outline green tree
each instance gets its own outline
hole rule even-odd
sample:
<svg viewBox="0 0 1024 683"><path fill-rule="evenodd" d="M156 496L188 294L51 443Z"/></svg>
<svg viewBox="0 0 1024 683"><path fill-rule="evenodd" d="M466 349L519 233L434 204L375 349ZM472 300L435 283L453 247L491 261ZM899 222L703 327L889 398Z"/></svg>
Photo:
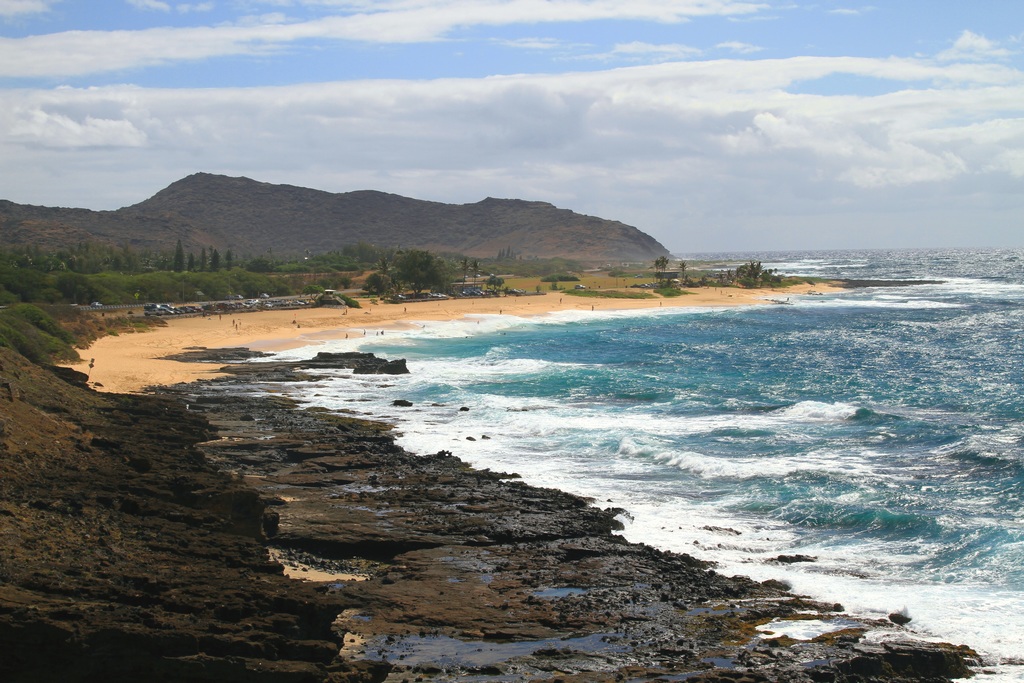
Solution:
<svg viewBox="0 0 1024 683"><path fill-rule="evenodd" d="M397 292L401 286L394 272L394 262L387 255L381 254L377 261L376 266L378 278L373 278L373 289L367 290L382 296L386 296ZM367 283L371 283L368 278Z"/></svg>
<svg viewBox="0 0 1024 683"><path fill-rule="evenodd" d="M660 256L654 260L655 276L659 283L661 283L666 279L665 275L665 271L667 271L669 264L669 260L667 256Z"/></svg>
<svg viewBox="0 0 1024 683"><path fill-rule="evenodd" d="M369 275L366 279L364 284L364 288L368 293L379 296L388 296L392 291L394 284L390 276L379 272L376 272Z"/></svg>
<svg viewBox="0 0 1024 683"><path fill-rule="evenodd" d="M90 278L83 274L71 272L64 272L56 277L56 286L66 300L72 303L89 303L93 294L90 285Z"/></svg>
<svg viewBox="0 0 1024 683"><path fill-rule="evenodd" d="M760 285L762 280L766 273L760 261L752 260L737 267L735 273L736 280L747 287L756 287Z"/></svg>
<svg viewBox="0 0 1024 683"><path fill-rule="evenodd" d="M504 285L505 281L504 279L495 275L492 275L487 279L486 284L487 288L495 292L496 292Z"/></svg>
<svg viewBox="0 0 1024 683"><path fill-rule="evenodd" d="M247 261L245 265L245 270L256 273L269 273L274 271L274 264L269 259L262 257L255 257Z"/></svg>
<svg viewBox="0 0 1024 683"><path fill-rule="evenodd" d="M409 249L396 255L394 266L395 273L394 279L408 286L417 296L425 290L433 288L440 289L446 289L448 284L446 280L447 270L443 259L427 251L414 249Z"/></svg>
<svg viewBox="0 0 1024 683"><path fill-rule="evenodd" d="M183 272L185 268L185 254L181 240L179 239L176 244L173 260L173 268L174 272Z"/></svg>

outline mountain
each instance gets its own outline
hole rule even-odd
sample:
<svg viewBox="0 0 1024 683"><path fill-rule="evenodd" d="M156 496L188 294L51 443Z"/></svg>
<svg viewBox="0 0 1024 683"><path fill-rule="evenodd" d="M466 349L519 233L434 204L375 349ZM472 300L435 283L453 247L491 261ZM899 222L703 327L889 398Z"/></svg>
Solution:
<svg viewBox="0 0 1024 683"><path fill-rule="evenodd" d="M198 173L179 180L143 202L113 211L26 206L0 200L0 239L5 245L24 244L53 248L84 242L98 242L141 249L172 250L180 239L186 251L197 252L203 247L230 250L243 257L272 252L278 256L325 252L362 241L381 246L398 246L457 253L473 257L493 257L508 249L525 258L563 257L587 261L647 261L670 253L658 241L634 227L619 222L578 214L544 202L488 198L473 204L454 205L413 199L376 191L333 193L295 186L264 183L247 178Z"/></svg>

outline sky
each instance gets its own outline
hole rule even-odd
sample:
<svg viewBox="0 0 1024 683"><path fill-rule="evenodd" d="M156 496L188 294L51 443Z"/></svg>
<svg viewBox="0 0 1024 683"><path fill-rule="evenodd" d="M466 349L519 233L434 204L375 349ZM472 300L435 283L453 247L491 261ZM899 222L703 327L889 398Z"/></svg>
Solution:
<svg viewBox="0 0 1024 683"><path fill-rule="evenodd" d="M0 0L0 197L17 203L108 210L135 204L191 173L208 172L336 192L371 189L437 202L472 203L490 197L535 200L636 226L677 254L818 249L1024 246L1024 1L1004 0L531 0Z"/></svg>

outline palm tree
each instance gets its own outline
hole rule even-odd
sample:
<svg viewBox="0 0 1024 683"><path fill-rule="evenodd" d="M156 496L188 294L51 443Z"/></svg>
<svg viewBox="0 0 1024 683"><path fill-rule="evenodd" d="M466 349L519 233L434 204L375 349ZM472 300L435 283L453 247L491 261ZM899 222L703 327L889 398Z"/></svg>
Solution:
<svg viewBox="0 0 1024 683"><path fill-rule="evenodd" d="M751 287L756 287L761 280L765 272L760 261L751 260L748 263L738 266L735 273L736 279L746 286Z"/></svg>
<svg viewBox="0 0 1024 683"><path fill-rule="evenodd" d="M660 284L665 279L664 274L667 269L669 264L669 260L667 256L661 256L655 259L654 263L656 278Z"/></svg>
<svg viewBox="0 0 1024 683"><path fill-rule="evenodd" d="M385 295L391 294L399 288L399 284L393 274L392 262L387 257L382 255L375 266L380 278L377 283L385 289L380 294Z"/></svg>

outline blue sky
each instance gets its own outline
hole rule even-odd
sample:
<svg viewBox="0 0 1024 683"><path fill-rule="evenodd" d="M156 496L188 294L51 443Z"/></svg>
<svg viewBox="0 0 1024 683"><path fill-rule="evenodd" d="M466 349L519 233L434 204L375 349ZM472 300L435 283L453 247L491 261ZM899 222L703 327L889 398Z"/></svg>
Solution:
<svg viewBox="0 0 1024 683"><path fill-rule="evenodd" d="M1016 0L882 2L739 0L0 0L0 199L33 204L111 209L139 202L176 180L200 170L339 192L374 189L441 202L468 203L490 196L531 199L637 226L677 253L795 249L973 246L1024 246L1024 4Z"/></svg>

